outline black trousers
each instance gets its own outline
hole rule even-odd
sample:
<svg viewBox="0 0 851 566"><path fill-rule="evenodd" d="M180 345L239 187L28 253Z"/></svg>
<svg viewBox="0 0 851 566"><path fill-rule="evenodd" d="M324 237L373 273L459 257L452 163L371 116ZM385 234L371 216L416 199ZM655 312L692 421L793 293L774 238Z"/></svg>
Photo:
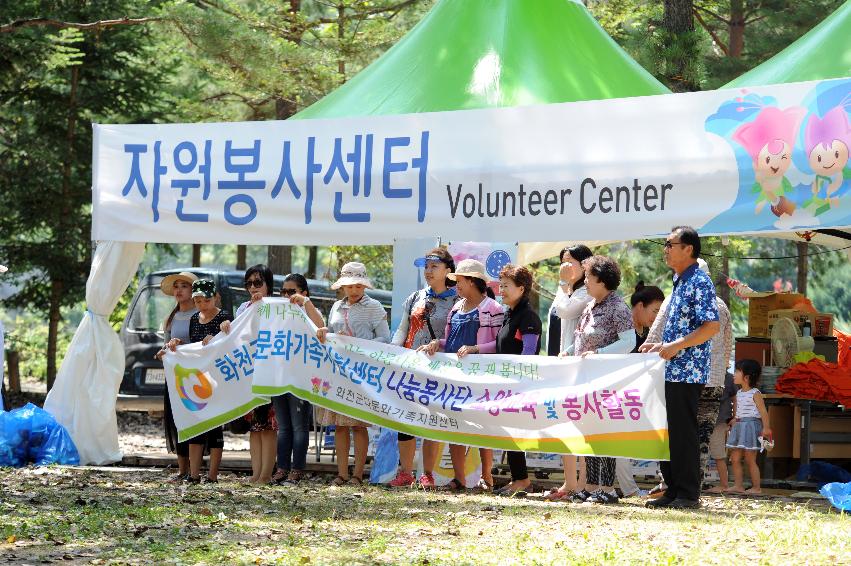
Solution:
<svg viewBox="0 0 851 566"><path fill-rule="evenodd" d="M616 459L608 457L594 457L590 456L586 458L586 476L588 485L598 485L602 487L613 487L616 475Z"/></svg>
<svg viewBox="0 0 851 566"><path fill-rule="evenodd" d="M698 404L704 385L700 384L671 382L665 381L665 388L670 452L670 461L660 463L661 472L668 487L664 496L675 499L682 498L694 501L698 500L701 486L700 451L697 416Z"/></svg>
<svg viewBox="0 0 851 566"><path fill-rule="evenodd" d="M525 453L526 452L512 451L507 452L507 459L511 473L512 481L524 480L528 478L528 474Z"/></svg>

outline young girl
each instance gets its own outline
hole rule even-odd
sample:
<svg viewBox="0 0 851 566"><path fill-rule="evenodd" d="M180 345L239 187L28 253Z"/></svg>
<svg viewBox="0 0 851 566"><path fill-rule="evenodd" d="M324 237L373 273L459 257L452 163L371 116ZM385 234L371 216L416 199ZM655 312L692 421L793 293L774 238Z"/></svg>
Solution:
<svg viewBox="0 0 851 566"><path fill-rule="evenodd" d="M737 362L734 377L734 383L741 386L733 401L733 411L735 416L726 446L732 450L731 458L735 485L725 493L739 493L760 494L760 471L755 459L760 449L759 436L771 437L768 415L762 395L755 387L761 375L761 365L753 360L745 359ZM751 489L743 490L743 471L741 463L743 455L749 469L752 485Z"/></svg>
<svg viewBox="0 0 851 566"><path fill-rule="evenodd" d="M212 280L199 279L192 283L192 299L198 311L190 318L188 343L200 342L205 346L219 332L221 322L232 319L231 314L217 307L217 292L215 284ZM192 484L202 483L200 475L205 449L209 449L210 457L210 462L206 483L218 483L218 471L221 462L224 442L222 426L220 426L188 440L189 450L189 476L185 482ZM175 351L177 346L185 342L181 339L172 337L166 345L171 351Z"/></svg>

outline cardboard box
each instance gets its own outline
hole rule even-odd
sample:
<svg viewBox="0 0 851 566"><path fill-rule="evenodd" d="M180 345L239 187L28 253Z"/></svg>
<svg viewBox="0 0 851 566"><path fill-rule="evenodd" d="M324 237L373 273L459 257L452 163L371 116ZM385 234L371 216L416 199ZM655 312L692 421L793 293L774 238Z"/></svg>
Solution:
<svg viewBox="0 0 851 566"><path fill-rule="evenodd" d="M769 338L768 315L770 311L785 309L791 309L800 302L805 301L806 296L796 293L755 293L749 297L748 332L748 336Z"/></svg>

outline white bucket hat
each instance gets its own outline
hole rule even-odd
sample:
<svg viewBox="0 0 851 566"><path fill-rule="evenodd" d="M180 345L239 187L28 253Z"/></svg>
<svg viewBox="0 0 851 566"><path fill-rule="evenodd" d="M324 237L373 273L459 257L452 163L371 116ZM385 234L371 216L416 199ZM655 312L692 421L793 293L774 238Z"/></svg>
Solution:
<svg viewBox="0 0 851 566"><path fill-rule="evenodd" d="M180 272L180 273L168 275L161 281L161 289L163 293L170 296L174 296L174 284L178 281L183 281L191 285L199 279L195 274L188 272Z"/></svg>
<svg viewBox="0 0 851 566"><path fill-rule="evenodd" d="M454 272L447 274L447 278L456 282L458 275L467 277L478 278L487 283L490 279L486 273L485 265L474 259L468 258L459 262Z"/></svg>
<svg viewBox="0 0 851 566"><path fill-rule="evenodd" d="M2 265L0 265L0 274L4 273L8 271L8 269L6 266Z"/></svg>
<svg viewBox="0 0 851 566"><path fill-rule="evenodd" d="M368 288L373 288L372 284L367 276L365 264L358 262L349 262L344 265L341 270L339 279L331 285L331 290L336 290L345 285L356 285L361 284Z"/></svg>

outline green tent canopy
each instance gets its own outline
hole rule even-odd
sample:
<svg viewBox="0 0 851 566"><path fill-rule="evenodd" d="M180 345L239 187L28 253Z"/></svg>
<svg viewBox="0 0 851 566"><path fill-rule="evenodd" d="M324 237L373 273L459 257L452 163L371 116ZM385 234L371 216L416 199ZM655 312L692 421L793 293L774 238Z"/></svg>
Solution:
<svg viewBox="0 0 851 566"><path fill-rule="evenodd" d="M729 88L749 86L759 86L846 77L851 76L851 1L848 1L809 32L772 58L727 84L723 88Z"/></svg>
<svg viewBox="0 0 851 566"><path fill-rule="evenodd" d="M574 0L441 0L411 31L381 57L346 83L294 117L299 118L323 118L414 113L528 105L662 94L671 92L639 65L610 38L581 3Z"/></svg>

